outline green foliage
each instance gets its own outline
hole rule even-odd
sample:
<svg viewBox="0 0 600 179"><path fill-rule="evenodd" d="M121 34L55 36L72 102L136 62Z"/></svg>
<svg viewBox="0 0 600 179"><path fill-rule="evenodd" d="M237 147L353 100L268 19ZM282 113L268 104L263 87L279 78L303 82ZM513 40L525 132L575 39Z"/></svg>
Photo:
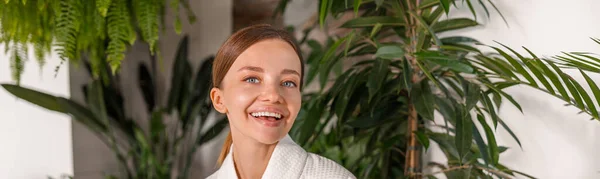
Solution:
<svg viewBox="0 0 600 179"><path fill-rule="evenodd" d="M600 90L584 71L598 73L600 68L598 56L582 53L570 53L550 59L540 59L530 52L531 58L527 58L508 47L478 46L480 42L469 37L438 37L439 33L445 33L478 26L477 20L470 18L448 18L441 20L441 16L452 11L453 0L364 1L356 0L321 0L319 8L319 23L323 29L329 16L338 17L342 13L356 14L354 18L348 19L339 27L353 30L348 33L329 36L326 42L320 43L315 40L303 40L309 47L306 60L308 68L306 85L319 75L319 91L306 91L302 109L291 133L298 143L310 151L327 157L340 163L360 178L405 178L434 177L416 166L418 171L408 171L407 157L412 148L427 148L431 142L436 142L449 160L444 164L428 163L421 166L448 169L444 174L449 178L504 178L519 175L532 178L528 175L508 168L500 163L500 155L506 148L497 144L495 132L498 126L504 128L521 145L516 135L502 119L498 111L503 101L507 100L516 108L523 111L519 103L504 91L509 87L517 85L527 85L561 99L595 119L600 119L595 102L600 102ZM580 68L592 92L586 92L584 86L567 75L561 70L569 67ZM488 5L500 13L492 1L481 1L465 0L474 17L478 17L472 6L481 5L489 18ZM440 114L444 124L432 124L435 110ZM338 73L330 72L338 64L351 65ZM417 146L408 146L408 137L413 137L423 145ZM414 121L419 127L411 132L408 127ZM490 47L493 53L484 53L480 49Z"/></svg>
<svg viewBox="0 0 600 179"><path fill-rule="evenodd" d="M155 81L149 69L141 63L139 67L139 79L138 83L146 103L146 110L148 118L141 121L135 121L125 114L132 114L125 109L124 102L128 97L123 95L122 89L118 87L118 77L110 76L108 80L96 79L82 87L85 98L85 104L80 104L70 99L54 96L16 85L8 84L2 84L3 88L13 95L46 109L70 115L78 122L82 124L95 133L113 152L118 160L126 178L151 178L155 179L172 178L187 178L194 154L198 147L211 140L220 133L228 124L224 116L218 116L214 125L207 124L208 117L214 113L208 94L210 87L211 66L213 59L209 58L204 61L198 69L195 77L178 73L173 74L173 82L170 93L169 101L178 106L176 107L162 106L155 103ZM180 67L191 70L187 55L189 38L185 37L180 44L174 69ZM99 69L109 71L110 66L107 61L103 59L103 63L99 63ZM85 63L91 75L91 65ZM188 84L184 87L175 85L183 83ZM107 178L118 178L115 176L107 176ZM178 68L172 71L177 72Z"/></svg>
<svg viewBox="0 0 600 179"><path fill-rule="evenodd" d="M142 37L143 41L149 44L149 49L153 54L158 50L156 46L158 39L160 21L163 17L166 4L165 0L94 0L90 2L86 0L36 0L20 1L16 0L10 1L0 1L0 43L15 51L21 51L29 45L33 45L35 57L41 68L44 64L46 56L54 47L63 61L69 61L76 64L86 57L91 61L94 77L100 76L101 71L99 65L103 59L107 59L113 71L118 70L128 47L136 42L138 36ZM172 3L172 8L178 12L181 6L187 9L190 22L194 21L193 13L189 12L189 3L184 0L173 0L180 3ZM23 70L22 66L13 64L12 68L14 80L18 83ZM13 61L18 58L22 60L27 59L26 54L15 58L15 53L11 53Z"/></svg>

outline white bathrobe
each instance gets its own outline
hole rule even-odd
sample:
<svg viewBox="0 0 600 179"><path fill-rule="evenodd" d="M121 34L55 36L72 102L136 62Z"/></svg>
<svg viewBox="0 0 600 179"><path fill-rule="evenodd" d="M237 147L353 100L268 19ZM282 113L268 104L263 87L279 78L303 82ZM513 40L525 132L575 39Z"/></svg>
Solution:
<svg viewBox="0 0 600 179"><path fill-rule="evenodd" d="M355 176L342 166L331 160L315 154L307 152L290 138L287 134L276 146L268 163L262 179L355 179ZM207 178L209 179L237 179L236 171L234 166L231 149L228 155L227 155L218 171L217 171Z"/></svg>

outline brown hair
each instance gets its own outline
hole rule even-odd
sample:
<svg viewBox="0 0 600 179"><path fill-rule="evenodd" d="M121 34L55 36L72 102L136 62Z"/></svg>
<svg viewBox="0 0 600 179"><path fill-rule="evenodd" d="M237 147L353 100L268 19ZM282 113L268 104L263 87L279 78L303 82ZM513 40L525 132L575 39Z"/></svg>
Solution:
<svg viewBox="0 0 600 179"><path fill-rule="evenodd" d="M252 45L264 40L275 39L279 39L284 41L291 45L297 54L301 62L301 78L299 87L302 88L303 84L304 63L302 61L302 57L298 47L295 43L294 38L287 32L281 29L275 28L267 24L260 24L251 26L241 29L230 36L220 48L217 53L212 68L212 79L214 88L220 88L223 79L230 68L239 55ZM233 141L232 140L231 132L229 132L218 159L218 165L221 165L228 153L231 145Z"/></svg>

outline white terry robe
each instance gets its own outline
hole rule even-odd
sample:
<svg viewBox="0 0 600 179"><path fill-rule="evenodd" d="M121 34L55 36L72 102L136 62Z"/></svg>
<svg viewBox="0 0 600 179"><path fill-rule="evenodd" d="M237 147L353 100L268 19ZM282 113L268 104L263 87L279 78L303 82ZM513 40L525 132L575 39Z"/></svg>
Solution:
<svg viewBox="0 0 600 179"><path fill-rule="evenodd" d="M332 160L326 158L306 151L292 140L289 135L286 135L276 146L268 163L262 179L355 179L356 177L346 169ZM207 179L238 179L232 157L231 149L219 169Z"/></svg>

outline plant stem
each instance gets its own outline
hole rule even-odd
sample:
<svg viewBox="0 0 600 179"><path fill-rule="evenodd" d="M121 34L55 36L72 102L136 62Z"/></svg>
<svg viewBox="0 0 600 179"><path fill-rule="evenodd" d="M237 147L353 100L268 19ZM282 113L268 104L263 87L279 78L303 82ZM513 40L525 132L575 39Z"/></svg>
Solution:
<svg viewBox="0 0 600 179"><path fill-rule="evenodd" d="M420 167L419 146L417 141L415 132L418 131L418 114L415 107L412 103L413 98L412 100L409 96L408 119L408 128L407 133L408 137L406 157L405 164L405 175L410 179L414 179L418 178L417 172L420 172ZM409 28L406 32L406 37L410 39L410 44L405 45L405 51L406 53L405 58L412 64L413 72L411 79L413 86L418 85L420 73L422 69L419 68L417 62L418 64L415 54L418 50L417 43L418 39L417 34L417 21L416 17L405 14L409 20L407 28ZM417 11L418 9L419 0L407 0L407 12ZM420 15L420 12L416 13Z"/></svg>

